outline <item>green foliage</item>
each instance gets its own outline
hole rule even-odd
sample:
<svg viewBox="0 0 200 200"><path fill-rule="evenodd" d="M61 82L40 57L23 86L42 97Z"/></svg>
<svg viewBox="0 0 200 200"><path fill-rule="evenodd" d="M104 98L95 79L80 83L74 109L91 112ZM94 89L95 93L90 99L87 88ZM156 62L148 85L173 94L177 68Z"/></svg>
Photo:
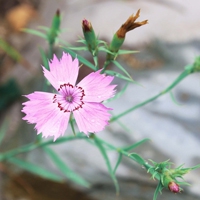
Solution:
<svg viewBox="0 0 200 200"><path fill-rule="evenodd" d="M9 79L11 80L8 80L5 84L0 86L0 111L2 111L15 101L19 98L21 97L21 92L19 87L18 86L18 85L14 79Z"/></svg>
<svg viewBox="0 0 200 200"><path fill-rule="evenodd" d="M112 179L115 186L116 192L118 195L119 193L119 187L115 174L115 170L112 170L111 164L108 157L105 149L101 141L102 140L100 140L95 136L93 136L94 140L102 155L106 163L108 170L109 173Z"/></svg>
<svg viewBox="0 0 200 200"><path fill-rule="evenodd" d="M0 128L0 146L2 142L7 131L9 122L8 119L9 118L5 118Z"/></svg>
<svg viewBox="0 0 200 200"><path fill-rule="evenodd" d="M4 40L0 38L0 49L1 49L9 56L14 60L18 62L20 62L22 60L22 56L21 55L18 51L5 41Z"/></svg>
<svg viewBox="0 0 200 200"><path fill-rule="evenodd" d="M95 70L95 66L87 60L81 56L77 54L73 51L67 48L63 47L64 51L69 53L72 57L77 58L80 62L93 70Z"/></svg>
<svg viewBox="0 0 200 200"><path fill-rule="evenodd" d="M50 179L56 181L62 181L63 179L64 178L57 175L52 172L48 171L48 170L43 168L39 166L24 160L22 160L18 158L14 157L10 157L8 160L8 162L12 163L12 164L16 165L21 168L32 173L42 177L45 178Z"/></svg>
<svg viewBox="0 0 200 200"><path fill-rule="evenodd" d="M46 153L51 159L53 162L58 168L66 177L67 178L73 182L80 185L85 187L89 187L89 183L82 178L69 168L59 156L59 155L55 153L52 149L46 146L44 147L43 148Z"/></svg>

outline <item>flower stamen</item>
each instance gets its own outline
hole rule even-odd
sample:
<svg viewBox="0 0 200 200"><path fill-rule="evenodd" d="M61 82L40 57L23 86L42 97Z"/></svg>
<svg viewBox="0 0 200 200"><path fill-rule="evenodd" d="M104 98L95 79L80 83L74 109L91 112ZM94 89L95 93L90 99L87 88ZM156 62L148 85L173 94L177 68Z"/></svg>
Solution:
<svg viewBox="0 0 200 200"><path fill-rule="evenodd" d="M77 110L82 107L84 103L83 100L84 95L85 97L84 91L81 87L75 86L69 83L65 84L59 86L61 87L57 90L59 91L61 95L59 95L55 94L53 98L53 103L57 103L57 105L61 112L62 111L67 112L71 112Z"/></svg>

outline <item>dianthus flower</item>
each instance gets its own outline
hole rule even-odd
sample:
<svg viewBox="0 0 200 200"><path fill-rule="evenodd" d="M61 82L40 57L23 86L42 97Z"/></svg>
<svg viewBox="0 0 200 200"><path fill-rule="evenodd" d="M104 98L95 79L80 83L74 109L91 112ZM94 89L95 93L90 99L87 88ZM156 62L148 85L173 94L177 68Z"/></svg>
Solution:
<svg viewBox="0 0 200 200"><path fill-rule="evenodd" d="M42 137L54 136L54 141L65 133L69 121L70 115L72 112L79 130L87 135L90 132L95 133L101 131L107 125L111 115L107 112L111 109L104 106L101 102L108 99L114 95L116 85L110 85L114 77L101 74L101 70L91 73L83 79L77 84L76 83L79 71L79 66L78 59L71 60L73 59L68 53L64 53L60 60L54 55L53 59L49 63L50 69L49 71L42 66L44 75L47 79L57 91L59 93L35 92L25 96L30 100L22 104L24 105L22 110L26 115L23 119L28 121L29 123L34 124L38 134L42 133Z"/></svg>

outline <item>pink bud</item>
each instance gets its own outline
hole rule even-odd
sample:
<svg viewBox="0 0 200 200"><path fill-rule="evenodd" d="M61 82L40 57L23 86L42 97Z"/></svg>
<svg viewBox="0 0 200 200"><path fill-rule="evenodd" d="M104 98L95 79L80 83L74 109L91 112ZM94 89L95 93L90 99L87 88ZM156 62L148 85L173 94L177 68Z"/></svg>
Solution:
<svg viewBox="0 0 200 200"><path fill-rule="evenodd" d="M170 182L168 185L169 190L174 193L176 193L180 192L180 190L179 185L174 182Z"/></svg>
<svg viewBox="0 0 200 200"><path fill-rule="evenodd" d="M83 20L82 21L82 27L85 32L90 31L91 31L92 27L91 23L89 21L85 19Z"/></svg>

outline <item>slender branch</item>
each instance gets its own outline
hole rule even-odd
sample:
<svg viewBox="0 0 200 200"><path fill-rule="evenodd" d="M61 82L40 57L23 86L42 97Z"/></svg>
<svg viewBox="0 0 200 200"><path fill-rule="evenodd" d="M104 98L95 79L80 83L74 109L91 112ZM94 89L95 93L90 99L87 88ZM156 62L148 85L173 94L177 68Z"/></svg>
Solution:
<svg viewBox="0 0 200 200"><path fill-rule="evenodd" d="M176 85L190 74L194 72L189 69L185 69L177 78L176 80L165 89L156 95L144 101L143 102L136 105L126 110L118 115L111 118L110 121L111 122L115 121L120 118L129 113L147 104L153 101L159 97L167 93L175 87Z"/></svg>

